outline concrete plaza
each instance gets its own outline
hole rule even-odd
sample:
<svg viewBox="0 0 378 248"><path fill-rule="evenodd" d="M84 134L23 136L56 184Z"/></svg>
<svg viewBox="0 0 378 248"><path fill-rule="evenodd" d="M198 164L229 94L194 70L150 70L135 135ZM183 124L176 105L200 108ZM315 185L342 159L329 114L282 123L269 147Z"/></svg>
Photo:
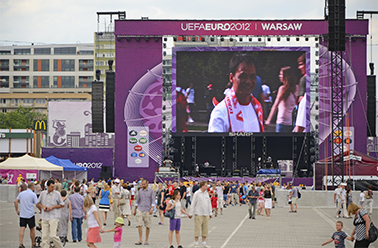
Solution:
<svg viewBox="0 0 378 248"><path fill-rule="evenodd" d="M246 205L225 208L223 214L210 220L209 225L209 231L208 244L214 248L239 247L256 247L260 248L265 247L280 247L284 248L305 247L320 247L322 242L330 238L335 229L335 223L339 220L343 221L344 225L344 230L349 236L353 229L352 219L335 219L335 209L331 208L323 208L299 207L298 213L289 213L289 207L279 207L272 210L272 214L269 221L263 216L257 216L256 220L249 219L247 213L248 209ZM15 211L12 203L0 203L0 248L18 247L19 243L18 238L18 217ZM142 247L154 247L158 248L169 247L168 237L169 227L169 220L165 218L163 227L158 225L159 219L153 217L152 221L153 223L149 240L149 246ZM194 229L194 223L193 219L183 218L181 228L181 242L184 248L194 247L193 237ZM138 239L138 233L135 227L136 222L134 217L132 217L132 226L124 226L122 238L122 247L139 247L134 244ZM102 240L96 247L113 247L113 233L101 234ZM77 243L68 242L65 247L70 248L82 248L87 247L85 242ZM31 246L28 229L25 231L24 244L27 248ZM113 212L109 212L106 229L112 228ZM378 210L374 208L372 216L373 222L378 223ZM346 247L353 247L353 243L346 240ZM69 230L68 240L72 242L71 229ZM378 247L378 242L369 245L371 247ZM87 224L85 220L83 226L83 230L87 229ZM334 244L329 244L325 247L334 247ZM174 246L177 247L177 245L174 237ZM83 240L87 237L84 233ZM39 231L35 232L40 235ZM41 217L37 214L37 218Z"/></svg>

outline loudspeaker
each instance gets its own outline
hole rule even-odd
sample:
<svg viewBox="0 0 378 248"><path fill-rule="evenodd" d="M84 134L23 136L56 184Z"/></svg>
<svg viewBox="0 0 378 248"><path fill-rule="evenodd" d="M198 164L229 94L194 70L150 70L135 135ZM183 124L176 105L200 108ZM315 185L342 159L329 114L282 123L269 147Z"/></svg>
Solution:
<svg viewBox="0 0 378 248"><path fill-rule="evenodd" d="M367 136L370 137L375 137L376 135L376 76L374 75L368 75L367 78L367 125L368 123L367 132Z"/></svg>
<svg viewBox="0 0 378 248"><path fill-rule="evenodd" d="M115 113L114 109L115 81L115 72L113 71L107 71L106 74L106 132L110 132L111 133L115 131L114 124L114 117L115 119L114 113Z"/></svg>
<svg viewBox="0 0 378 248"><path fill-rule="evenodd" d="M345 51L345 0L328 0L328 30L329 38L328 51Z"/></svg>
<svg viewBox="0 0 378 248"><path fill-rule="evenodd" d="M92 132L94 133L98 132L100 133L104 132L103 121L104 123L103 106L103 97L104 95L103 82L94 81L92 84Z"/></svg>
<svg viewBox="0 0 378 248"><path fill-rule="evenodd" d="M101 168L101 172L105 172L106 173L111 172L111 167L109 166L102 166Z"/></svg>
<svg viewBox="0 0 378 248"><path fill-rule="evenodd" d="M100 178L102 178L107 179L112 177L112 173L110 172L100 172Z"/></svg>

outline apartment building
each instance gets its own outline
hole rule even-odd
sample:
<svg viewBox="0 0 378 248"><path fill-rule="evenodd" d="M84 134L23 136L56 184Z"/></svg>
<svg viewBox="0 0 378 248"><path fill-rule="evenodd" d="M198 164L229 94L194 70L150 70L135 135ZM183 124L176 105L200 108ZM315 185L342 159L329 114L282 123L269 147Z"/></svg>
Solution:
<svg viewBox="0 0 378 248"><path fill-rule="evenodd" d="M94 35L95 58L95 70L100 70L101 72L101 77L100 75L101 80L105 82L106 74L106 72L109 68L108 62L109 60L113 60L113 71L115 71L115 37L114 32L95 32Z"/></svg>
<svg viewBox="0 0 378 248"><path fill-rule="evenodd" d="M0 46L0 111L5 112L12 111L20 106L28 107L32 107L43 113L47 113L47 109L48 101L60 101L65 100L74 101L91 100L91 88L94 77L94 56L93 43L88 43L84 44L44 45L12 46Z"/></svg>

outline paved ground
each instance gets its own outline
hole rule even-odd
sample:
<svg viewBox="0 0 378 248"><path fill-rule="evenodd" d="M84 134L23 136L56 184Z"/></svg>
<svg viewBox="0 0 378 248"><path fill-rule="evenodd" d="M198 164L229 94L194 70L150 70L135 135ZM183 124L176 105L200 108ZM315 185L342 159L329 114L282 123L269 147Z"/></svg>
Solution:
<svg viewBox="0 0 378 248"><path fill-rule="evenodd" d="M270 221L259 215L256 220L249 219L247 215L247 206L237 206L224 209L224 214L212 219L209 225L210 233L208 239L208 244L215 248L238 247L256 247L260 248L267 247L280 247L284 248L305 247L320 247L322 242L326 241L332 234L335 230L335 224L338 219L334 218L335 209L307 208L300 208L297 214L289 213L289 208L277 208L273 209ZM0 203L0 248L18 247L18 217L15 212L13 204L7 203ZM147 247L169 247L168 238L169 223L167 218L164 226L158 226L159 218L153 218L153 224L149 241L150 245ZM181 234L181 239L183 247L194 247L193 236L194 226L193 219L184 218L182 221ZM122 247L140 247L133 244L138 240L137 230L135 227L135 219L132 217L132 227L125 226L122 239ZM96 245L100 248L113 247L113 233L102 234L102 242ZM341 219L344 223L344 230L349 236L353 229L352 219ZM86 242L76 243L69 242L65 247L70 248L81 248L86 247ZM26 248L31 247L29 235L29 231L26 231L24 241ZM378 210L374 210L372 220L378 224ZM113 227L110 224L114 214L110 212L107 228ZM346 241L346 247L354 247L350 241ZM372 247L378 247L378 242L369 246ZM83 229L87 228L86 220L83 225ZM334 244L329 244L325 247L334 247ZM69 240L72 241L71 235L69 230ZM173 246L177 247L175 241Z"/></svg>

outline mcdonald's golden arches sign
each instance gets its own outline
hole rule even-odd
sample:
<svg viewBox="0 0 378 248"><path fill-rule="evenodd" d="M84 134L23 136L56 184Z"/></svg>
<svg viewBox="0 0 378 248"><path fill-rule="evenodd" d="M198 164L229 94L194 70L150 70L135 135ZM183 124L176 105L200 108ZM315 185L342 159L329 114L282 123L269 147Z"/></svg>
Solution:
<svg viewBox="0 0 378 248"><path fill-rule="evenodd" d="M43 120L34 120L33 125L33 129L36 131L46 131L47 129L46 122Z"/></svg>

